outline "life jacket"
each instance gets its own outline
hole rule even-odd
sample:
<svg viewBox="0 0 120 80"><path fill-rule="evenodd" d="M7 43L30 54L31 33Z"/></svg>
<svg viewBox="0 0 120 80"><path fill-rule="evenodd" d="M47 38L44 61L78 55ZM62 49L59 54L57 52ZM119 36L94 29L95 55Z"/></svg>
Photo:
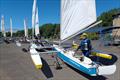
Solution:
<svg viewBox="0 0 120 80"><path fill-rule="evenodd" d="M91 50L91 46L92 48L90 40L86 38L87 39L83 39L80 44L80 49L83 50L87 51Z"/></svg>

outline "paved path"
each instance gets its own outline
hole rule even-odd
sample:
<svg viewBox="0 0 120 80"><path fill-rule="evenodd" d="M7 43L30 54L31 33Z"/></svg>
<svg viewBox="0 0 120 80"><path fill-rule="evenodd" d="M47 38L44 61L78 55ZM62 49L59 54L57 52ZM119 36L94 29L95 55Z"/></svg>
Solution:
<svg viewBox="0 0 120 80"><path fill-rule="evenodd" d="M29 53L24 53L22 50L23 47L27 47L26 45L22 45L24 46L20 48L18 47L14 44L8 44L2 43L4 44L0 44L0 80L120 80L120 49L119 49L115 47L99 48L105 51L111 52L112 53L113 51L118 58L116 63L117 65L117 70L115 74L114 75L106 76L91 77L81 72L76 70L69 66L61 62L62 66L62 69L58 70L55 69L55 66L53 66L54 62L54 58L53 60L50 55L42 54L42 59L44 64L42 70L37 70L34 65L30 57Z"/></svg>

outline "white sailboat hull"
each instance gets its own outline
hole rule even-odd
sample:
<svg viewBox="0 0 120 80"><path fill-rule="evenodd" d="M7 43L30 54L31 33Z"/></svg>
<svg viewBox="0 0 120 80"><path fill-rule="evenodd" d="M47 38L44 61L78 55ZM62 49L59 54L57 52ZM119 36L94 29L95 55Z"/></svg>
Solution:
<svg viewBox="0 0 120 80"><path fill-rule="evenodd" d="M77 69L80 71L81 71L91 76L104 75L109 75L115 73L116 69L116 65L104 66L99 65L91 60L90 58L86 57L84 57L84 61L80 61L79 58L77 58L73 56L74 54L74 52L72 51L67 51L65 52L63 48L61 48L58 46L54 45L56 51L57 50L58 51L57 56L64 61L64 62ZM109 70L111 71L108 71Z"/></svg>

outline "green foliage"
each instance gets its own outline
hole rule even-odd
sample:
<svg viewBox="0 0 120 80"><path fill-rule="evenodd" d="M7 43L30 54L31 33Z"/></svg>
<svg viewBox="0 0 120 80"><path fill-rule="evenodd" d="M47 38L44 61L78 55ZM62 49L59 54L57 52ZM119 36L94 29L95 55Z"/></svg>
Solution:
<svg viewBox="0 0 120 80"><path fill-rule="evenodd" d="M118 13L120 13L120 8L116 9L113 9L109 11L105 12L102 13L98 18L98 20L102 20L103 22L102 21L101 26L112 26L113 16L114 15Z"/></svg>
<svg viewBox="0 0 120 80"><path fill-rule="evenodd" d="M25 36L24 35L24 30L20 30L22 31L17 31L16 34L16 36L21 37Z"/></svg>
<svg viewBox="0 0 120 80"><path fill-rule="evenodd" d="M1 31L0 33L0 37L2 37L3 36Z"/></svg>
<svg viewBox="0 0 120 80"><path fill-rule="evenodd" d="M99 34L95 33L86 33L88 34L88 38L92 40L97 40L99 38Z"/></svg>
<svg viewBox="0 0 120 80"><path fill-rule="evenodd" d="M11 35L10 31L9 33L8 31L6 34L7 37L10 37Z"/></svg>
<svg viewBox="0 0 120 80"><path fill-rule="evenodd" d="M29 37L32 36L32 29L28 29L28 35Z"/></svg>
<svg viewBox="0 0 120 80"><path fill-rule="evenodd" d="M46 25L42 25L40 28L41 37L42 36L44 36L46 38L53 38L51 39L55 38L59 38L60 26L59 24L44 24Z"/></svg>
<svg viewBox="0 0 120 80"><path fill-rule="evenodd" d="M6 32L6 36L9 37L10 37L11 33L10 32ZM3 35L1 31L0 33L0 37L3 37Z"/></svg>
<svg viewBox="0 0 120 80"><path fill-rule="evenodd" d="M60 24L45 24L39 27L40 33L41 36L45 38L52 38L50 39L57 38L58 39L60 35L59 36L60 30ZM15 33L13 33L13 36L16 37L24 37L24 30L20 30ZM32 36L32 29L28 29L28 33L29 37ZM10 36L10 32L9 33L8 31L7 36Z"/></svg>

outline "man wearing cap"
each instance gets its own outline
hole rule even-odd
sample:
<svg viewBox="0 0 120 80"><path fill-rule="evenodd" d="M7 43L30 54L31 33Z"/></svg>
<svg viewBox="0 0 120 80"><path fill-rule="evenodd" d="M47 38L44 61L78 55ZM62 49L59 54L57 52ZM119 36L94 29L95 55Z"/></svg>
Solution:
<svg viewBox="0 0 120 80"><path fill-rule="evenodd" d="M77 49L78 52L78 49L82 49L81 50L85 57L86 55L88 58L91 52L92 47L91 42L88 38L88 35L85 33L84 33L79 37L82 39L80 43L78 48Z"/></svg>

